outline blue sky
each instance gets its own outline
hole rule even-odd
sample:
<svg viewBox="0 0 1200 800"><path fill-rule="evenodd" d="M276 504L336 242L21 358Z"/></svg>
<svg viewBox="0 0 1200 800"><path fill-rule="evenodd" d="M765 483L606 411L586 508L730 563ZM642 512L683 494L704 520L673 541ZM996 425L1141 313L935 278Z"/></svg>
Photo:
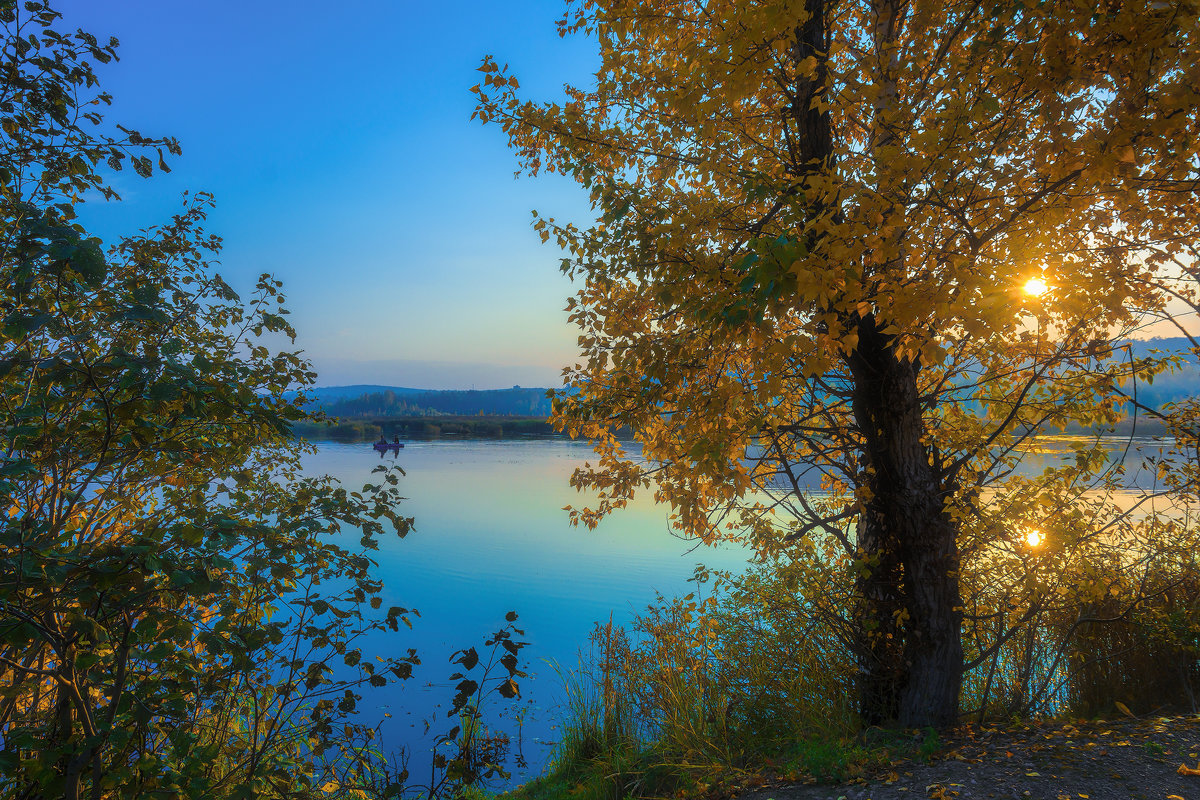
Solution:
<svg viewBox="0 0 1200 800"><path fill-rule="evenodd" d="M484 53L511 64L529 97L560 97L563 83L587 84L596 56L586 39L559 39L554 26L563 3L526 0L514 4L351 0L341 3L204 0L65 0L58 4L66 26L120 39L120 63L101 68L102 87L116 98L107 118L150 135L167 134L180 138L184 153L171 162L172 174L142 181L129 170L116 179L123 203L90 202L82 215L89 229L107 239L161 222L179 207L182 190L207 190L217 197L209 228L226 242L219 270L237 289L249 288L260 271L282 278L301 346L318 367L321 385L376 383L439 388L557 385L560 367L575 359L575 335L562 310L571 286L557 271L559 252L540 243L530 227L530 209L581 221L589 218L586 200L576 185L556 176L514 179L515 162L498 127L471 122L473 84Z"/></svg>

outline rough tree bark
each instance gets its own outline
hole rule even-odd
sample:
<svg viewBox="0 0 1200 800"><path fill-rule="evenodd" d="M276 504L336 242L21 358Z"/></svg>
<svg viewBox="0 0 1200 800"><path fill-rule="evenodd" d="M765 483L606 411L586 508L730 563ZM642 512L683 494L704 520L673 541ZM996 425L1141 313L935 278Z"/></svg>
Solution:
<svg viewBox="0 0 1200 800"><path fill-rule="evenodd" d="M939 477L927 446L917 387L919 364L898 360L890 338L881 333L873 315L860 320L858 349L848 358L854 381L854 413L862 438L861 464L870 498L857 530L857 546L864 566L859 578L859 707L864 723L943 727L956 723L962 674L961 630L956 529L944 514ZM828 90L831 0L805 0L806 17L796 27L792 57L797 65L812 57L818 66L808 76L800 69L788 111L794 136L793 168L800 178L832 168L834 155L834 130L818 99ZM896 86L890 67L889 44L898 37L906 6L893 0L878 0L874 35L881 58L878 129L872 145L883 148L893 140L886 122L887 106L896 102ZM819 216L828 209L814 208L809 213Z"/></svg>
<svg viewBox="0 0 1200 800"><path fill-rule="evenodd" d="M853 409L863 442L862 467L869 500L859 526L858 547L864 565L858 584L861 595L860 711L867 724L895 723L905 727L945 727L957 723L963 664L957 528L945 515L940 477L927 442L917 385L920 364L896 356L890 337L880 332L870 314L859 323L860 342L848 360L855 383Z"/></svg>

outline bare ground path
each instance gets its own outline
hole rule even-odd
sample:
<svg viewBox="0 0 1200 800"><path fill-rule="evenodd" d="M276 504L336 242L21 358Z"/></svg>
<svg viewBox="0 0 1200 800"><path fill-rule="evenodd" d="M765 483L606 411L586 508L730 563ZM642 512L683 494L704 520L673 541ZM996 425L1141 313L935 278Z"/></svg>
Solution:
<svg viewBox="0 0 1200 800"><path fill-rule="evenodd" d="M1162 800L1200 800L1200 716L1077 722L1056 721L1011 728L966 726L948 737L939 753L928 762L898 762L876 774L837 785L776 783L741 794L737 800L917 800L923 798L966 800ZM1181 774L1180 767L1191 768L1196 774Z"/></svg>

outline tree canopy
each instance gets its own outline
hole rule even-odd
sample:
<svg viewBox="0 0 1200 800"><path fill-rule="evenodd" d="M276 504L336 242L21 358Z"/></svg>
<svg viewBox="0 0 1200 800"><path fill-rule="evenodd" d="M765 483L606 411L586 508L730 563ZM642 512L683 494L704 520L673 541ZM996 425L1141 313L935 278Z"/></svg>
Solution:
<svg viewBox="0 0 1200 800"><path fill-rule="evenodd" d="M1197 5L1189 0L1111 3L885 0L570 0L559 32L593 37L601 57L593 85L567 88L564 102L524 100L516 76L490 56L482 63L476 116L503 128L525 171L569 174L588 191L598 219L587 228L535 214L535 230L564 251L563 270L582 284L567 306L580 331L581 361L564 375L574 391L558 397L556 416L566 430L595 440L601 461L577 473L575 483L603 491L598 505L574 513L589 526L646 487L674 506L676 527L703 539L746 535L768 556L818 565L805 599L851 630L860 713L865 721L944 725L957 721L963 686L1044 614L1068 614L1113 589L1112 576L1145 574L1150 564L1186 562L1196 529L1179 504L1195 501L1195 476L1179 465L1194 457L1197 426L1178 410L1176 457L1155 468L1177 478L1170 499L1148 490L1133 514L1111 498L1121 476L1097 438L1076 443L1074 459L1032 475L1018 466L1032 437L1071 425L1102 430L1136 407L1136 386L1178 362L1179 354L1135 356L1127 340L1170 328L1196 334L1200 49ZM631 458L612 434L622 424L635 429L642 451Z"/></svg>

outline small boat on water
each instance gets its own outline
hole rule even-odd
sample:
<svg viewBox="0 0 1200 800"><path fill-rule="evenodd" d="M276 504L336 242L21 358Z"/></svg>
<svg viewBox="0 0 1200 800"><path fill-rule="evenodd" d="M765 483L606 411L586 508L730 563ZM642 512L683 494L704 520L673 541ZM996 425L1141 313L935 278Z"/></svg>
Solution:
<svg viewBox="0 0 1200 800"><path fill-rule="evenodd" d="M404 448L405 444L398 442L389 443L380 441L382 442L375 442L373 446L374 448L382 453L388 450L398 450Z"/></svg>

